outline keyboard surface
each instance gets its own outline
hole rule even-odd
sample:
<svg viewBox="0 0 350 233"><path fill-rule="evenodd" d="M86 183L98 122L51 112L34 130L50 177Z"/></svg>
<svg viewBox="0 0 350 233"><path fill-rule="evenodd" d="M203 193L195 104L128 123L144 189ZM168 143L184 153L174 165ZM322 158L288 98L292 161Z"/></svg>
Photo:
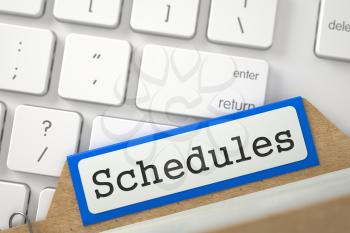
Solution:
<svg viewBox="0 0 350 233"><path fill-rule="evenodd" d="M18 190L16 198L18 206L8 204L6 209L0 210L0 230L6 227L8 213L14 210L27 211L33 221L45 218L63 160L62 154L85 150L181 125L192 123L203 118L238 111L300 95L309 100L339 128L350 136L350 108L347 104L350 100L350 45L345 42L350 40L350 19L348 14L350 7L349 0L322 0L321 6L319 0L267 0L263 7L255 0L178 0L169 5L157 0L145 6L145 1L116 1L78 0L73 2L66 0L2 0L0 7L0 133L3 129L0 147L0 203L8 201L10 189ZM232 84L226 79L233 76L236 81ZM125 133L115 132L120 127L124 129ZM229 8L235 9L231 18ZM65 138L67 129L71 138ZM18 159L26 155L26 160Z"/></svg>

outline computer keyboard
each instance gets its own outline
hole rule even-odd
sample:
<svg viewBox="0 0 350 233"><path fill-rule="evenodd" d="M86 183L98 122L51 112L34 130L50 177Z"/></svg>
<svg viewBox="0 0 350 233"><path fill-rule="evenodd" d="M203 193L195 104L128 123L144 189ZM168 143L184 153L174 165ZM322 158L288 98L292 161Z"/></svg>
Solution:
<svg viewBox="0 0 350 233"><path fill-rule="evenodd" d="M200 119L248 109L286 98L301 95L307 98L348 135L350 135L350 111L347 106L350 99L350 64L345 60L350 60L350 20L349 15L350 1L346 0L191 0L132 0L0 0L0 128L3 132L0 149L0 229L7 229L9 216L16 211L27 213L32 221L45 219L66 155L122 141L194 122ZM16 216L15 225L24 222L20 217Z"/></svg>

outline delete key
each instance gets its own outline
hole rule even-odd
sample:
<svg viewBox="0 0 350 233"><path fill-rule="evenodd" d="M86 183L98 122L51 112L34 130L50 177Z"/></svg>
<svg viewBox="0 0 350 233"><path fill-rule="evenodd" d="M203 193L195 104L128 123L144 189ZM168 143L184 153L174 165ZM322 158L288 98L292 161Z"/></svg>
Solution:
<svg viewBox="0 0 350 233"><path fill-rule="evenodd" d="M350 48L349 44L350 40L350 0L321 0L321 4L320 8L315 49L315 52L318 56L326 58L331 58L343 60L350 60Z"/></svg>

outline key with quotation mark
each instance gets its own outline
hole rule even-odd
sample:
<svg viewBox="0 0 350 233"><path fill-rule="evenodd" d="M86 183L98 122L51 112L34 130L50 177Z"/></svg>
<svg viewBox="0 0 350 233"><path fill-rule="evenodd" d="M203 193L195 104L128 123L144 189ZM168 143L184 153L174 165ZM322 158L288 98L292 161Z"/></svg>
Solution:
<svg viewBox="0 0 350 233"><path fill-rule="evenodd" d="M124 102L131 52L131 45L126 41L104 38L76 34L72 34L67 37L63 60L59 89L59 95L64 98L113 105L120 105Z"/></svg>
<svg viewBox="0 0 350 233"><path fill-rule="evenodd" d="M54 176L59 176L67 155L77 152L80 135L81 124L82 120L80 115L74 112L29 106L21 105L16 108L10 143L7 165L10 169L18 171L45 175Z"/></svg>
<svg viewBox="0 0 350 233"><path fill-rule="evenodd" d="M195 34L196 28L199 4L199 0L178 0L174 1L154 0L150 1L138 0L133 1L132 13L130 23L131 26L135 31L170 36L185 38L191 38Z"/></svg>
<svg viewBox="0 0 350 233"><path fill-rule="evenodd" d="M212 0L211 3L210 14L207 35L209 40L216 43L222 43L241 46L265 49L269 48L272 44L274 31L275 20L277 8L277 0L266 0L262 1L246 0Z"/></svg>
<svg viewBox="0 0 350 233"><path fill-rule="evenodd" d="M1 40L0 47L0 89L39 95L44 95L47 91L51 70L52 60L55 44L55 36L51 31L41 29L17 26L5 24L0 24L0 36Z"/></svg>

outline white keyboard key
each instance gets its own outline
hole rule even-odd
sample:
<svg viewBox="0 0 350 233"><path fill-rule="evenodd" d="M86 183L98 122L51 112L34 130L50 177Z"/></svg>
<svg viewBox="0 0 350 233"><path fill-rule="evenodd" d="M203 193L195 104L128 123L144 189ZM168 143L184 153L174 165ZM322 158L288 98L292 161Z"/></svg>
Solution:
<svg viewBox="0 0 350 233"><path fill-rule="evenodd" d="M54 16L59 20L76 23L91 25L95 26L110 27L116 27L119 23L121 7L122 7L122 0L73 0L55 0L54 11Z"/></svg>
<svg viewBox="0 0 350 233"><path fill-rule="evenodd" d="M8 168L14 170L24 172L53 176L59 176L66 160L66 156L70 155L76 152L78 147L81 129L81 125L82 121L81 117L78 113L60 110L21 105L16 108L13 125L9 150L7 164Z"/></svg>
<svg viewBox="0 0 350 233"><path fill-rule="evenodd" d="M322 0L320 10L318 24L317 36L316 41L315 52L318 56L326 58L346 60L350 61L350 0Z"/></svg>
<svg viewBox="0 0 350 233"><path fill-rule="evenodd" d="M6 109L5 105L1 102L0 103L0 143L2 138L2 133L4 124ZM0 145L0 150L1 148L1 143Z"/></svg>
<svg viewBox="0 0 350 233"><path fill-rule="evenodd" d="M9 220L12 214L18 212L27 213L27 207L29 199L30 194L30 190L28 186L24 184L14 183L10 182L0 181L0 230L8 229L9 225ZM16 226L24 223L24 218L20 216L15 216L13 220L13 225Z"/></svg>
<svg viewBox="0 0 350 233"><path fill-rule="evenodd" d="M41 95L46 94L48 87L49 79L51 71L51 66L55 44L55 37L53 33L48 30L25 27L4 24L0 24L0 36L1 40L0 47L0 89L27 93Z"/></svg>
<svg viewBox="0 0 350 233"><path fill-rule="evenodd" d="M10 14L16 14L26 16L34 17L38 17L42 16L45 4L45 0L1 0L0 3L0 12L2 12Z"/></svg>
<svg viewBox="0 0 350 233"><path fill-rule="evenodd" d="M64 98L92 102L114 105L121 105L124 100L128 74L131 51L131 46L127 41L74 34L72 34L67 37L61 73L59 88L59 95Z"/></svg>
<svg viewBox="0 0 350 233"><path fill-rule="evenodd" d="M136 103L139 108L146 110L151 110L160 112L208 118L216 116L253 108L264 104L268 72L268 64L263 60L244 58L185 49L166 47L154 45L148 45L144 48L143 53Z"/></svg>
<svg viewBox="0 0 350 233"><path fill-rule="evenodd" d="M152 123L115 118L99 116L94 119L93 123L91 136L89 149L93 149L109 145L128 140L135 138L140 137L159 132L174 128L175 126L164 125Z"/></svg>
<svg viewBox="0 0 350 233"><path fill-rule="evenodd" d="M43 190L42 190L39 195L38 207L36 215L36 221L41 221L46 219L47 215L48 212L51 205L52 200L55 192L55 189L51 188L47 188Z"/></svg>
<svg viewBox="0 0 350 233"><path fill-rule="evenodd" d="M277 7L277 0L265 0L261 1L257 0L212 0L207 34L209 40L213 42L230 44L234 45L265 49L270 47L272 45Z"/></svg>
<svg viewBox="0 0 350 233"><path fill-rule="evenodd" d="M133 3L130 25L135 31L158 34L162 35L186 38L190 38L194 36L196 29L197 20L199 8L199 0L173 0L169 1L157 0L148 1L140 0L134 0Z"/></svg>

